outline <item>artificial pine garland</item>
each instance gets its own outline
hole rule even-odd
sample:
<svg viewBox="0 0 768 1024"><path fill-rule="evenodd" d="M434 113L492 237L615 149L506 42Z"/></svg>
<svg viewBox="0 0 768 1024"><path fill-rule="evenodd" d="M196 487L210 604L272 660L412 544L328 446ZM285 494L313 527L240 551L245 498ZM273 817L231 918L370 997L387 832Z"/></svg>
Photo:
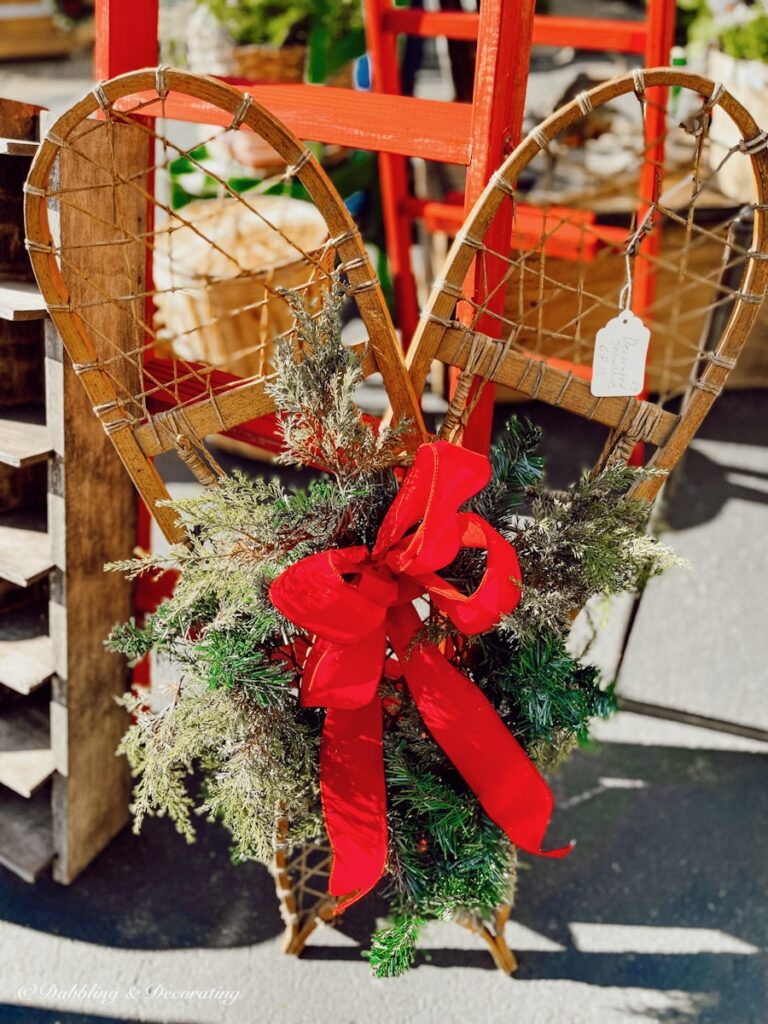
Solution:
<svg viewBox="0 0 768 1024"><path fill-rule="evenodd" d="M237 474L198 496L173 503L190 537L187 547L113 566L134 576L171 568L180 572L175 594L139 627L133 622L114 627L108 645L135 660L154 650L175 662L181 679L167 708L149 712L138 693L122 699L134 718L120 746L137 778L133 808L136 832L145 815L168 815L188 842L194 841L194 814L217 819L231 832L234 858L271 861L277 806L290 822L289 843L294 846L324 836L317 763L324 710L300 705L296 697L310 640L271 603L269 586L285 569L311 554L356 545L371 547L398 487L393 469L406 428L377 434L361 419L353 400L363 376L356 355L340 343L342 290L337 283L314 318L294 299L302 361L288 342L278 347L275 381L270 385L285 442L284 463L324 465L329 474L300 491ZM483 691L504 724L538 766L548 769L588 735L589 720L615 710L614 690L568 652L566 641L573 612L596 593L611 594L637 587L675 561L670 552L645 534L647 507L623 496L642 471L620 466L556 494L544 488L538 429L513 417L492 450L492 482L468 504L516 547L524 581L521 604L492 630L474 639L460 635L449 619L432 610L416 640L443 643L452 663ZM389 847L386 884L392 910L391 925L375 933L368 956L376 976L399 975L413 963L419 927L429 918L447 919L467 912L489 917L498 904L514 899L516 848L487 815L455 767L431 737L390 658L379 687L385 714L383 745L388 807ZM441 575L464 593L472 591L484 573L484 557L466 548ZM203 776L202 792L194 796L188 782L195 771Z"/></svg>

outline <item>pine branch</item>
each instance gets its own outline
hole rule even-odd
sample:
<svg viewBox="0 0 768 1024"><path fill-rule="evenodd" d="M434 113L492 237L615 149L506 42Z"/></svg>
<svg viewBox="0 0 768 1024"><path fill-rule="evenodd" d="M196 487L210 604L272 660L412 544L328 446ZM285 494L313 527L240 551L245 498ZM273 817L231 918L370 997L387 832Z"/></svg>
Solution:
<svg viewBox="0 0 768 1024"><path fill-rule="evenodd" d="M189 843L196 837L192 813L220 819L232 835L235 855L239 860L256 859L268 863L272 856L276 808L279 801L293 819L295 829L318 837L322 832L317 783L317 753L320 719L314 712L304 712L304 721L294 707L256 707L244 694L234 697L225 687L210 692L192 681L180 686L173 701L159 713L145 708L140 697L128 695L121 700L134 718L117 751L126 756L137 780L132 808L135 832L139 831L146 816L168 816ZM189 779L199 766L204 771L203 799L196 799L189 791Z"/></svg>
<svg viewBox="0 0 768 1024"><path fill-rule="evenodd" d="M544 469L544 457L535 454L543 433L528 420L519 420L516 416L512 416L491 448L490 455L492 478L484 490L472 500L471 507L499 529L509 528L513 521L513 516L525 502L528 490L541 482Z"/></svg>
<svg viewBox="0 0 768 1024"><path fill-rule="evenodd" d="M378 431L363 419L355 402L356 392L363 380L362 368L354 350L344 345L341 339L341 312L345 291L337 274L318 314L313 316L306 310L300 294L285 291L296 322L297 341L285 337L279 340L274 351L275 375L266 388L276 407L285 450L278 458L282 462L303 465L320 465L332 472L344 490L362 475L388 469L398 461L402 452L403 438L411 428L410 422L402 421L392 429Z"/></svg>
<svg viewBox="0 0 768 1024"><path fill-rule="evenodd" d="M424 923L423 919L409 915L396 915L388 927L380 929L372 934L370 949L361 954L369 961L374 976L380 978L401 976L414 964L416 953L416 943L420 929Z"/></svg>
<svg viewBox="0 0 768 1024"><path fill-rule="evenodd" d="M608 595L641 589L649 579L676 564L683 564L668 548L646 533L649 510L647 503L627 498L626 493L633 483L646 477L650 471L619 465L593 478L586 474L566 492L549 492L538 485L529 491L532 498L530 516L510 524L496 524L516 548L523 572L523 597L515 613L504 620L503 627L525 644L546 632L562 634L568 630L572 610L582 608L595 593Z"/></svg>
<svg viewBox="0 0 768 1024"><path fill-rule="evenodd" d="M514 852L505 835L485 814L475 797L452 766L425 771L419 755L396 734L386 736L385 751L386 775L390 806L390 886L397 912L414 916L448 918L469 910L489 917L497 905L510 898L514 888L515 861ZM424 735L421 746L434 746L432 739Z"/></svg>

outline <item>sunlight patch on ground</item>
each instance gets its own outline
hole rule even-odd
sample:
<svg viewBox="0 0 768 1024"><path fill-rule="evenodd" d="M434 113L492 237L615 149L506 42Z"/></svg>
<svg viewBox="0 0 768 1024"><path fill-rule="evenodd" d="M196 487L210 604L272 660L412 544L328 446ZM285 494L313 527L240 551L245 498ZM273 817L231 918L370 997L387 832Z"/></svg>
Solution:
<svg viewBox="0 0 768 1024"><path fill-rule="evenodd" d="M622 953L675 955L708 954L754 955L760 952L758 947L718 929L644 926L571 922L569 926L576 949L585 953Z"/></svg>

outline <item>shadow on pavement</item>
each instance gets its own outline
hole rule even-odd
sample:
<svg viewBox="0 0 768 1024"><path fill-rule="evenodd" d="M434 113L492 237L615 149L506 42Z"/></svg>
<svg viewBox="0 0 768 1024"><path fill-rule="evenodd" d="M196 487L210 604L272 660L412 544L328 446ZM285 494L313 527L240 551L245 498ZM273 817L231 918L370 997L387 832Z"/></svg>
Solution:
<svg viewBox="0 0 768 1024"><path fill-rule="evenodd" d="M694 446L687 451L670 487L670 499L665 503L664 524L674 531L685 530L711 521L719 515L728 501L739 500L768 504L768 472L756 467L734 466L711 458Z"/></svg>
<svg viewBox="0 0 768 1024"><path fill-rule="evenodd" d="M0 1004L0 1024L128 1024L129 1018L111 1017L86 1013L42 1009L19 1004ZM141 1017L142 1024L154 1024L149 1019ZM156 1024L162 1024L159 1020Z"/></svg>
<svg viewBox="0 0 768 1024"><path fill-rule="evenodd" d="M149 819L138 838L126 828L71 886L63 886L46 877L31 886L0 868L0 918L38 930L104 946L139 949L224 948L264 942L282 933L283 927L275 897L273 879L260 864L234 865L230 862L228 836L221 827L200 821L197 842L188 846L167 820Z"/></svg>
<svg viewBox="0 0 768 1024"><path fill-rule="evenodd" d="M699 1008L691 1019L707 1024L764 1024L766 965L760 953L733 953L733 942L765 950L767 921L763 897L768 889L768 868L760 831L768 813L764 757L755 754L606 743L578 753L554 780L558 804L549 845L554 846L574 835L579 843L567 861L551 862L528 857L520 879L518 923L564 949L554 952L520 951L518 980L566 979L599 986L659 989L711 995L719 1009ZM219 827L201 824L199 843L187 848L166 821L151 821L140 838L124 832L73 885L64 888L47 879L31 887L5 872L0 890L0 915L7 921L80 940L115 947L150 949L237 947L267 941L282 931L271 876L259 865L232 866L227 859L227 837ZM386 905L378 898L353 906L339 927L358 947L313 947L305 955L312 959L357 961ZM683 939L679 953L648 948L648 929L660 929L706 929L724 936L725 950L699 953ZM476 949L425 949L419 962L438 967L492 969L490 958L478 938ZM598 938L596 953L578 949L571 924L587 925ZM645 927L645 949L634 950L629 926Z"/></svg>
<svg viewBox="0 0 768 1024"><path fill-rule="evenodd" d="M645 1019L706 1024L765 1024L767 964L764 955L768 922L765 910L768 870L761 836L768 809L764 757L756 754L613 744L579 752L555 780L559 804L549 845L556 845L573 834L579 845L566 862L527 861L520 879L519 908L513 916L520 924L564 948L556 952L518 951L519 967L515 980L564 980L606 987L628 987L689 993L692 1007L654 1016L650 1009ZM436 967L494 969L480 939L476 949L423 949L419 961ZM363 904L341 924L342 930L364 947L375 915ZM576 946L570 924L588 924L606 951L584 952ZM359 954L354 948L314 947L304 955L317 960L355 960ZM647 929L656 929L664 947L666 928L680 930L680 952L653 951ZM723 952L692 952L698 940L695 928L722 934ZM632 950L632 925L645 929L642 951ZM730 953L734 941L760 952Z"/></svg>

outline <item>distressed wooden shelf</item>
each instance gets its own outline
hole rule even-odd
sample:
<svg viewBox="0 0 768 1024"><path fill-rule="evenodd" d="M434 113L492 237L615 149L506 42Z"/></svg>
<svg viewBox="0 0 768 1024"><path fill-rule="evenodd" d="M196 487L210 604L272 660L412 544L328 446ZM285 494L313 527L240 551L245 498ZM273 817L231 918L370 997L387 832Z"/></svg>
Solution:
<svg viewBox="0 0 768 1024"><path fill-rule="evenodd" d="M51 445L49 432L45 424L45 414L43 408L31 407L0 409L0 462L10 466L19 468L46 460L51 451Z"/></svg>
<svg viewBox="0 0 768 1024"><path fill-rule="evenodd" d="M47 870L54 858L54 847L50 787L46 785L29 799L20 796L9 790L0 790L0 863L28 882L33 882Z"/></svg>
<svg viewBox="0 0 768 1024"><path fill-rule="evenodd" d="M24 278L29 265L23 250L22 184L38 133L52 123L40 108L0 99L0 162L8 177L6 205L0 223L15 257L0 279L0 475L6 483L6 512L0 514L0 863L30 883L51 869L55 880L69 884L129 819L130 780L125 761L114 753L127 722L113 698L131 684L124 660L105 650L102 641L114 621L128 619L133 609L131 584L112 573L113 580L101 573L102 562L128 557L136 541L135 496L129 479L93 412L83 387L63 358L62 344L35 285L10 281ZM136 167L147 163L143 132L131 129L135 144L127 148ZM123 259L118 253L105 263L104 249L93 249L94 268L109 274ZM96 167L111 166L112 155L106 142L90 151ZM71 222L67 211L58 219L66 239L81 231L82 219ZM99 197L96 191L90 200L111 216L111 197ZM46 517L44 501L46 459L51 469ZM106 326L110 334L120 334L120 317ZM39 510L31 516L19 510L27 505ZM119 154L121 172L130 172Z"/></svg>
<svg viewBox="0 0 768 1024"><path fill-rule="evenodd" d="M12 321L18 321L42 319L47 316L46 306L36 284L20 282L1 282L0 287L0 318Z"/></svg>
<svg viewBox="0 0 768 1024"><path fill-rule="evenodd" d="M48 574L53 567L51 552L50 539L45 527L45 514L36 512L14 512L0 514L0 577L19 586L26 587Z"/></svg>
<svg viewBox="0 0 768 1024"><path fill-rule="evenodd" d="M24 609L3 613L0 619L0 684L23 695L32 693L50 678L54 670L54 660L52 642L48 632L47 614L42 608Z"/></svg>
<svg viewBox="0 0 768 1024"><path fill-rule="evenodd" d="M34 157L39 147L39 143L35 141L11 138L0 137L0 155L18 156L27 157Z"/></svg>
<svg viewBox="0 0 768 1024"><path fill-rule="evenodd" d="M10 788L22 797L30 798L54 772L54 761L50 738L50 722L47 698L43 693L0 709L0 785Z"/></svg>

